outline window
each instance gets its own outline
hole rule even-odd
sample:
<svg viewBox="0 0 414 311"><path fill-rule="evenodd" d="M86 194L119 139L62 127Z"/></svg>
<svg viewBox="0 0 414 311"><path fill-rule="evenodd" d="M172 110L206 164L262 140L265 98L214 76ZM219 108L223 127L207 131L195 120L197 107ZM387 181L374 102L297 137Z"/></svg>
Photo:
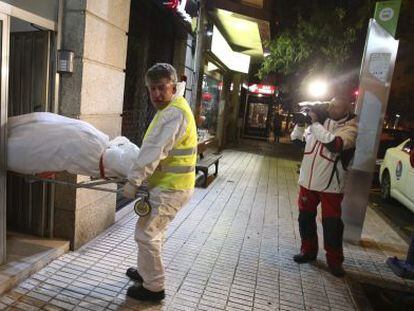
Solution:
<svg viewBox="0 0 414 311"><path fill-rule="evenodd" d="M410 140L406 143L404 145L402 150L405 152L410 153L413 148L414 144L414 140L412 139Z"/></svg>
<svg viewBox="0 0 414 311"><path fill-rule="evenodd" d="M202 96L200 110L200 115L198 121L198 129L199 141L203 141L214 137L216 134L218 119L218 111L220 100L220 94L222 87L222 81L214 78L208 75L204 75L203 79L202 88Z"/></svg>

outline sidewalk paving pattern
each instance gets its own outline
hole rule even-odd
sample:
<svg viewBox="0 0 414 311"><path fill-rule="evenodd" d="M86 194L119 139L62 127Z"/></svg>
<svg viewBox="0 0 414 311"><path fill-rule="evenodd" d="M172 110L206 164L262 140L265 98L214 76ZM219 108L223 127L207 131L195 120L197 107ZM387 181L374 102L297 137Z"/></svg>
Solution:
<svg viewBox="0 0 414 311"><path fill-rule="evenodd" d="M191 202L181 210L169 228L164 249L164 259L167 277L166 299L160 304L143 303L125 297L126 291L132 283L125 275L125 269L136 264L136 246L133 236L136 219L135 214L130 213L96 239L77 251L69 253L56 260L0 298L0 310L236 310L356 310L357 306L352 296L348 278L338 279L330 275L326 268L324 252L320 251L317 263L300 265L292 262L292 256L298 252L300 243L297 221L297 186L296 161L234 150L226 150L222 161L219 176L207 189L197 189ZM362 246L345 244L345 267L349 275L370 275L374 278L402 283L384 264L386 254L375 239L379 229L382 235L391 241L387 245L404 252L407 246L389 227L383 220L370 211L367 217L368 239Z"/></svg>

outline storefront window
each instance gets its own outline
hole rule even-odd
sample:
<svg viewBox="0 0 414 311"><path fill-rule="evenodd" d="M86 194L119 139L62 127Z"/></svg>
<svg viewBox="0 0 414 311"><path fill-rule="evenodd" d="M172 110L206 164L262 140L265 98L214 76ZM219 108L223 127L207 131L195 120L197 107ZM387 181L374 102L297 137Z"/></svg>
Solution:
<svg viewBox="0 0 414 311"><path fill-rule="evenodd" d="M203 79L202 90L202 97L201 101L200 114L198 122L198 128L199 140L202 141L212 138L217 135L216 134L218 119L218 110L220 99L220 94L222 86L222 82L219 80L213 78L208 75L204 75Z"/></svg>

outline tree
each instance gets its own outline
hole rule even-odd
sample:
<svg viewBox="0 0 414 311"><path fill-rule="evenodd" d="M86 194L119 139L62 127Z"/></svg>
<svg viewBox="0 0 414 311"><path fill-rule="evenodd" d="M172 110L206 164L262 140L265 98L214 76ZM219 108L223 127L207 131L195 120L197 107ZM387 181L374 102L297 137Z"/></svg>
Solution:
<svg viewBox="0 0 414 311"><path fill-rule="evenodd" d="M325 77L338 85L343 85L344 81L348 81L357 78L363 49L364 36L368 19L372 13L373 1L365 1L361 3L357 1L314 1L305 3L302 10L297 6L292 8L290 12L286 14L288 19L285 24L281 23L281 30L278 36L265 44L271 54L263 62L258 74L261 79L272 73L282 74L289 92L293 94L298 99L307 97L302 91L304 83L311 78L319 76Z"/></svg>
<svg viewBox="0 0 414 311"><path fill-rule="evenodd" d="M291 74L300 71L325 71L330 72L334 68L339 68L343 66L350 56L350 45L356 41L356 30L343 24L345 13L342 9L338 9L329 17L330 21L320 16L313 17L309 22L299 17L296 29L284 31L274 40L267 43L267 47L270 51L270 56L266 57L260 70L260 74L263 75L274 71L285 74Z"/></svg>

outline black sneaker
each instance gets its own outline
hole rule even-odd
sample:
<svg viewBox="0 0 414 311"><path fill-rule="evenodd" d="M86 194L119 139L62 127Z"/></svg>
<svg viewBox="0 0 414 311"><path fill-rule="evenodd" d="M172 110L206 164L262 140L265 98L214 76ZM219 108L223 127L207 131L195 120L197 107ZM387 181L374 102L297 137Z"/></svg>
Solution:
<svg viewBox="0 0 414 311"><path fill-rule="evenodd" d="M315 255L311 255L305 254L299 253L301 254L294 255L293 258L294 261L300 264L302 263L306 263L311 262L315 260L316 260L317 256Z"/></svg>
<svg viewBox="0 0 414 311"><path fill-rule="evenodd" d="M342 265L337 266L329 265L328 264L331 274L334 275L336 277L340 278L344 277L346 273L342 266Z"/></svg>
<svg viewBox="0 0 414 311"><path fill-rule="evenodd" d="M154 292L144 288L143 286L134 286L136 285L129 287L127 291L127 296L138 300L144 301L148 301L157 302L163 300L165 297L165 292L163 289L162 291Z"/></svg>
<svg viewBox="0 0 414 311"><path fill-rule="evenodd" d="M144 282L143 281L143 279L135 268L132 267L127 269L126 274L129 278L140 283Z"/></svg>

